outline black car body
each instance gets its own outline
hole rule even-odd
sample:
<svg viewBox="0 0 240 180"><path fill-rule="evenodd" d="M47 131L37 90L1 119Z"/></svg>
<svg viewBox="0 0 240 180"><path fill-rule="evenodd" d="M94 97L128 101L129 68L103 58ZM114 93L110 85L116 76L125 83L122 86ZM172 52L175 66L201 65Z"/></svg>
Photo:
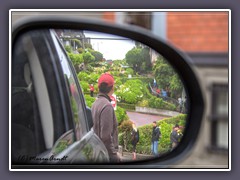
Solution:
<svg viewBox="0 0 240 180"><path fill-rule="evenodd" d="M79 162L86 163L108 162L109 157L106 149L104 145L92 129L91 111L86 106L82 91L79 85L74 68L54 30L44 29L42 30L33 30L26 33L16 40L14 47L12 65L12 123L11 129L12 135L12 144L11 155L13 164L36 164L61 163L66 164Z"/></svg>

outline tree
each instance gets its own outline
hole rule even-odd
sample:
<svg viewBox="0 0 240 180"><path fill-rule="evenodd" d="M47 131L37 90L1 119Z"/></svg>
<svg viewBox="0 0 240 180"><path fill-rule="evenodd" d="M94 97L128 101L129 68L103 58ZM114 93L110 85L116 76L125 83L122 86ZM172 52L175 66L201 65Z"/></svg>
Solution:
<svg viewBox="0 0 240 180"><path fill-rule="evenodd" d="M141 101L144 95L144 86L142 82L143 81L137 80L127 80L124 84L120 85L116 91L115 92L121 102L123 102L131 104L135 104L140 101Z"/></svg>
<svg viewBox="0 0 240 180"><path fill-rule="evenodd" d="M140 68L142 64L143 59L141 55L142 50L143 49L134 47L132 50L128 51L126 55L125 56L126 62L131 66L132 66L135 71L138 72L140 71Z"/></svg>
<svg viewBox="0 0 240 180"><path fill-rule="evenodd" d="M102 61L103 59L103 54L102 53L98 51L93 50L89 52L91 52L91 53L95 58L94 62L95 60L95 63L98 63Z"/></svg>
<svg viewBox="0 0 240 180"><path fill-rule="evenodd" d="M77 50L79 54L82 54L84 51L84 49L82 48L78 48Z"/></svg>
<svg viewBox="0 0 240 180"><path fill-rule="evenodd" d="M170 84L170 88L172 92L172 95L178 97L180 97L183 89L183 85L181 80L180 79L177 74L174 74L171 80Z"/></svg>
<svg viewBox="0 0 240 180"><path fill-rule="evenodd" d="M173 75L173 71L171 67L167 64L159 64L154 70L155 79L156 79L158 85L159 85L163 88L165 89L166 88L169 86Z"/></svg>
<svg viewBox="0 0 240 180"><path fill-rule="evenodd" d="M88 49L93 49L91 44L89 43L84 43L84 47L85 49L90 48Z"/></svg>
<svg viewBox="0 0 240 180"><path fill-rule="evenodd" d="M68 45L66 45L64 46L65 50L69 53L72 53L72 47Z"/></svg>
<svg viewBox="0 0 240 180"><path fill-rule="evenodd" d="M86 67L87 64L90 64L94 62L95 58L91 53L87 51L88 52L84 52L82 55L83 57L83 61Z"/></svg>
<svg viewBox="0 0 240 180"><path fill-rule="evenodd" d="M142 70L145 72L152 69L152 65L150 56L149 47L144 47L142 50L141 54L142 54L143 59Z"/></svg>
<svg viewBox="0 0 240 180"><path fill-rule="evenodd" d="M82 44L80 40L76 39L71 39L71 43L72 47L77 48L81 48L82 46ZM74 48L74 50L75 50L75 49Z"/></svg>
<svg viewBox="0 0 240 180"><path fill-rule="evenodd" d="M151 62L149 50L149 47L143 46L142 44L138 43L136 43L136 48L135 46L132 50L128 51L125 57L126 61L129 65L133 67L133 69L137 72L147 72L145 71L151 70L152 65Z"/></svg>
<svg viewBox="0 0 240 180"><path fill-rule="evenodd" d="M183 84L175 70L168 64L166 60L165 61L162 57L158 57L158 58L153 68L153 72L158 85L166 90L166 88L169 88L172 97L176 97L176 96L180 95L183 89Z"/></svg>
<svg viewBox="0 0 240 180"><path fill-rule="evenodd" d="M68 53L68 55L72 62L74 66L78 66L79 64L83 63L83 58L82 54L78 54Z"/></svg>

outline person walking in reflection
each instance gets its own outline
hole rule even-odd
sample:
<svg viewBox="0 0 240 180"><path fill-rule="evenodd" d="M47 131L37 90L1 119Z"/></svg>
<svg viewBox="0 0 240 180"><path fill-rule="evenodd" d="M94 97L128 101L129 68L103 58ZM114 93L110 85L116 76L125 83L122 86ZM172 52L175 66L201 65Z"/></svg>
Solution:
<svg viewBox="0 0 240 180"><path fill-rule="evenodd" d="M139 132L137 128L135 123L133 123L132 126L131 138L131 142L133 147L133 160L136 160L136 146L139 141Z"/></svg>
<svg viewBox="0 0 240 180"><path fill-rule="evenodd" d="M92 83L89 87L90 89L90 93L91 97L93 97L94 91L94 87Z"/></svg>
<svg viewBox="0 0 240 180"><path fill-rule="evenodd" d="M158 155L158 142L160 138L161 134L160 128L158 127L156 121L154 121L153 124L152 135L152 139L151 150L153 155Z"/></svg>
<svg viewBox="0 0 240 180"><path fill-rule="evenodd" d="M113 76L108 73L103 73L98 80L98 82L99 92L98 97L92 106L93 128L94 131L102 141L108 151L109 156L110 158L110 162L120 162L121 160L120 155L118 152L118 136L117 121L113 106L112 107L111 100L110 96L111 97L114 91L114 80Z"/></svg>
<svg viewBox="0 0 240 180"><path fill-rule="evenodd" d="M181 136L182 138L182 133L180 132L180 128L178 124L176 124L173 128L173 129L170 135L171 145L172 145L171 150L172 150L177 147L177 146L179 143Z"/></svg>

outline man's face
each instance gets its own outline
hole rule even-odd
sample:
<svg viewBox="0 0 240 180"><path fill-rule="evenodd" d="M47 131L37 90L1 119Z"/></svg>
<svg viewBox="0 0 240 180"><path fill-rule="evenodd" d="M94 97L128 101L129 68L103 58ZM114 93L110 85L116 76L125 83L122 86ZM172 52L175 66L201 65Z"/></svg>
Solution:
<svg viewBox="0 0 240 180"><path fill-rule="evenodd" d="M153 123L153 127L156 127L156 123Z"/></svg>

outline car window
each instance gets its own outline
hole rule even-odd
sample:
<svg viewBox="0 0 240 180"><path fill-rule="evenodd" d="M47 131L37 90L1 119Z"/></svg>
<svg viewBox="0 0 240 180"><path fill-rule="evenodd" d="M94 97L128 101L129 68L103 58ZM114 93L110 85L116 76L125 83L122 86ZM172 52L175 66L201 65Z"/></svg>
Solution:
<svg viewBox="0 0 240 180"><path fill-rule="evenodd" d="M57 82L56 78L58 72L54 69L53 64L58 61L49 55L56 48L51 44L46 44L46 38L49 38L49 31L34 31L34 30L26 33L16 40L14 44L12 67L12 90L11 106L12 104L11 113L11 149L12 161L15 163L26 162L26 157L34 159L37 157L46 156L53 146L55 147L60 139L65 139L64 135L68 134L67 139L69 139L69 134L74 135L73 128L70 124L66 124L64 113L67 111L60 94L59 89L60 86ZM68 141L68 145L74 141Z"/></svg>
<svg viewBox="0 0 240 180"><path fill-rule="evenodd" d="M45 139L44 131L41 119L42 118L39 109L40 104L38 102L36 80L33 75L33 69L31 69L31 66L36 59L32 59L34 52L30 50L30 45L27 49L27 44L29 45L31 41L27 35L24 40L24 38L19 39L15 44L15 48L13 53L12 70L12 85L11 92L12 90L11 109L11 133L12 137L11 142L11 153L13 162L20 161L25 156L35 156L44 151L52 145L53 137L51 136ZM49 119L48 128L48 133L53 131L50 118Z"/></svg>
<svg viewBox="0 0 240 180"><path fill-rule="evenodd" d="M68 58L60 43L57 39L55 35L54 31L51 31L51 34L58 52L61 65L64 75L66 85L68 89L69 98L71 103L71 107L74 121L75 129L77 140L80 140L83 135L87 132L86 117L83 105L84 105L83 101L81 98L78 88L77 82L74 76L74 72L69 63Z"/></svg>

